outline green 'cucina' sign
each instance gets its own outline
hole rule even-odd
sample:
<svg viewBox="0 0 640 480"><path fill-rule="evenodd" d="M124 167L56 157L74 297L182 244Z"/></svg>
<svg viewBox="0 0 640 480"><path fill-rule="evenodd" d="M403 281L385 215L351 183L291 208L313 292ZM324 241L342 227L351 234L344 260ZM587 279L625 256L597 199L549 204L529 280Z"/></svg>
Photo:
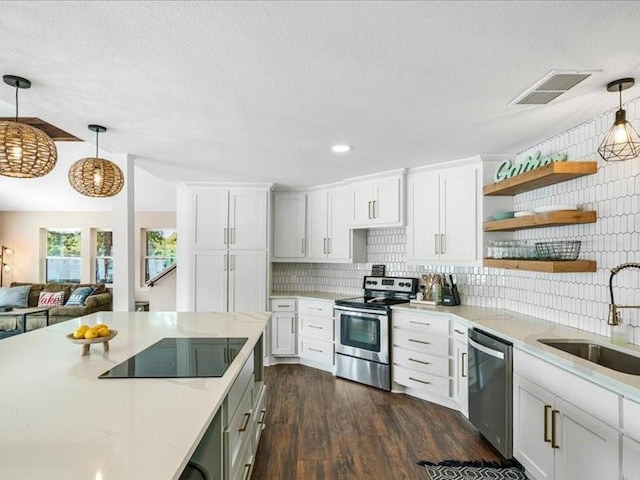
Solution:
<svg viewBox="0 0 640 480"><path fill-rule="evenodd" d="M498 182L526 172L542 167L554 162L566 161L568 157L566 153L556 153L544 156L541 156L541 152L539 151L534 154L528 156L525 162L519 164L517 163L513 163L512 160L506 160L501 163L497 169L494 177L494 181Z"/></svg>

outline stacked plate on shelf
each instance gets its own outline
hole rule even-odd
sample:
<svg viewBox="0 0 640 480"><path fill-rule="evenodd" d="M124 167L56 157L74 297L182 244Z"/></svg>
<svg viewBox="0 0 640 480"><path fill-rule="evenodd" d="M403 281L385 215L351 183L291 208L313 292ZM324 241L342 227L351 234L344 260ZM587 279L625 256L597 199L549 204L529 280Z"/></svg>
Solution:
<svg viewBox="0 0 640 480"><path fill-rule="evenodd" d="M535 212L533 211L517 211L516 213L515 211L514 217L517 218L525 216L530 216L535 214Z"/></svg>
<svg viewBox="0 0 640 480"><path fill-rule="evenodd" d="M578 209L576 205L553 205L549 206L545 206L533 208L535 213L545 213L559 211L575 211Z"/></svg>
<svg viewBox="0 0 640 480"><path fill-rule="evenodd" d="M522 217L534 215L540 213L544 213L560 211L574 211L578 210L577 205L551 205L549 206L545 206L537 207L532 210L514 211L498 212L493 215L491 219L496 221Z"/></svg>

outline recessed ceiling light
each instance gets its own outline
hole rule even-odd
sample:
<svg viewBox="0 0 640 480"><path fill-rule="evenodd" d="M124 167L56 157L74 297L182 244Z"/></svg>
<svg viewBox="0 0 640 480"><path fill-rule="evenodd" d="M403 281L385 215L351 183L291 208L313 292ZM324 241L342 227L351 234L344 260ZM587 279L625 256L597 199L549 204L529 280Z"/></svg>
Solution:
<svg viewBox="0 0 640 480"><path fill-rule="evenodd" d="M344 153L349 152L352 148L351 146L347 145L335 145L331 147L333 152L338 153Z"/></svg>

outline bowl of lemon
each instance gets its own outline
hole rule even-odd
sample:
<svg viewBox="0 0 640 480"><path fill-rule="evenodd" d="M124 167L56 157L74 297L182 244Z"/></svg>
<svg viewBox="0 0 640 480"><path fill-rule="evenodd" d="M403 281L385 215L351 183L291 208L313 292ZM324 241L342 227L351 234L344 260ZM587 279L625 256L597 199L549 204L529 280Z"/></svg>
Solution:
<svg viewBox="0 0 640 480"><path fill-rule="evenodd" d="M90 346L93 344L102 343L104 352L109 351L109 341L117 335L117 330L110 329L108 325L100 323L93 326L91 326L84 324L77 328L73 333L66 335L66 338L70 340L73 343L82 345L82 356L90 354Z"/></svg>

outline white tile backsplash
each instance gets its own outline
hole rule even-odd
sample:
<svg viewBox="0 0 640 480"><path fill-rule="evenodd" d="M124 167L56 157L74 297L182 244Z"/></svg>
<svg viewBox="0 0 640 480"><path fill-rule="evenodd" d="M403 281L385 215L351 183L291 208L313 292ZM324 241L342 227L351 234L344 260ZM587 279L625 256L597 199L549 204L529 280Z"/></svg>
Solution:
<svg viewBox="0 0 640 480"><path fill-rule="evenodd" d="M593 224L543 228L516 232L514 238L535 241L558 240L578 240L582 241L580 258L597 260L597 273L554 274L473 267L450 267L406 264L406 228L370 229L367 235L367 264L334 264L274 263L273 268L273 291L322 291L358 295L362 292L362 277L370 272L372 264L386 263L388 276L415 276L425 272L453 273L458 283L463 305L505 308L603 335L610 335L607 318L610 299L608 290L610 269L624 262L640 262L640 158L620 163L605 163L597 153L597 148L613 121L614 110L531 147L515 156L516 162L537 151L544 153L565 152L570 160L598 160L598 172L594 174L514 196L514 210L529 210L542 205L577 204L581 209L597 211L598 221ZM616 304L640 305L640 269L627 269L614 276L614 293ZM625 309L620 312L628 329L628 340L640 345L640 310ZM627 117L637 131L640 127L640 97L626 104Z"/></svg>

